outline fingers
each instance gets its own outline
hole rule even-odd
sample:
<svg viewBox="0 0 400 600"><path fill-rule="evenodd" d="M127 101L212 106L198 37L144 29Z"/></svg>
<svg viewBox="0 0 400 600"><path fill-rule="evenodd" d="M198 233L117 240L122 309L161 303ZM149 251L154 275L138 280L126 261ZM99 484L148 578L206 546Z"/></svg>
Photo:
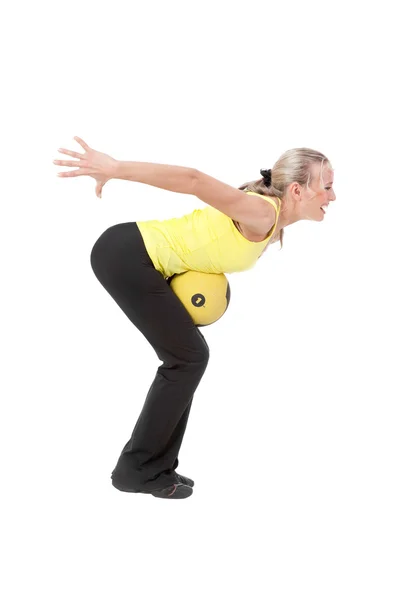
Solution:
<svg viewBox="0 0 400 600"><path fill-rule="evenodd" d="M79 165L81 164L76 162L78 161L71 161L57 160L53 160L53 164L64 166L74 167Z"/></svg>
<svg viewBox="0 0 400 600"><path fill-rule="evenodd" d="M74 138L86 151L90 151L91 149L82 139L76 136Z"/></svg>
<svg viewBox="0 0 400 600"><path fill-rule="evenodd" d="M73 151L68 150L61 148L59 148L58 151L60 153L68 155L75 158L83 158L84 156L83 154Z"/></svg>
<svg viewBox="0 0 400 600"><path fill-rule="evenodd" d="M78 170L65 172L61 172L57 174L57 176L62 177L74 177L88 174L87 170L84 170L80 169Z"/></svg>
<svg viewBox="0 0 400 600"><path fill-rule="evenodd" d="M90 174L88 169L82 169L82 164L88 164L84 162L78 163L75 161L70 161L54 160L53 163L61 166L76 167L79 163L80 167L78 170L66 172L61 172L57 174L60 177L73 177ZM62 148L58 148L58 152L81 160L84 159L84 155L80 153ZM74 139L83 147L85 151L91 151L90 147L79 137L75 136Z"/></svg>

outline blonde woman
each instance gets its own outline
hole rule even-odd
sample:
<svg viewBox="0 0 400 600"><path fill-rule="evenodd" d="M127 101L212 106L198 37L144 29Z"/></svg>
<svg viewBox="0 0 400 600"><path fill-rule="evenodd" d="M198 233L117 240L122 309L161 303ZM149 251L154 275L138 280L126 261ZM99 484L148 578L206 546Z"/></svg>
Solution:
<svg viewBox="0 0 400 600"><path fill-rule="evenodd" d="M124 447L111 476L114 487L124 492L147 493L159 498L179 499L189 497L193 492L194 481L177 473L178 457L195 392L208 364L209 348L201 332L169 285L171 276L191 270L209 273L230 273L251 269L271 242L283 239L284 228L301 220L323 221L327 205L336 198L333 189L333 170L329 161L322 153L306 148L295 148L284 153L270 170L260 170L262 178L235 188L193 168L150 163L118 161L89 147L82 139L74 137L85 152L76 152L60 148L59 152L76 160L54 160L55 164L76 169L60 173L60 177L90 176L96 180L96 194L99 198L106 182L114 178L146 184L166 190L196 196L209 206L174 219L120 223L108 228L95 243L91 253L91 265L98 280L151 345L162 364L158 369L131 437Z"/></svg>

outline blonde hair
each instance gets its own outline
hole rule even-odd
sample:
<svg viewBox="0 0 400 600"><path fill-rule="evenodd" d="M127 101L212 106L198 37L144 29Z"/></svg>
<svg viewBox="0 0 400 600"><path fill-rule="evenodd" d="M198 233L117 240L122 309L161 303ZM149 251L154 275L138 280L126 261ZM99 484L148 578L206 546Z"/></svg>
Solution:
<svg viewBox="0 0 400 600"><path fill-rule="evenodd" d="M271 170L271 186L266 186L263 178L243 184L237 189L255 192L267 196L278 197L281 202L281 212L285 211L284 201L283 198L289 185L295 182L308 188L312 178L311 166L314 164L321 162L320 175L320 184L323 188L322 172L325 160L329 167L331 166L327 157L320 152L307 148L295 148L287 151L276 161ZM283 246L284 228L280 232L280 236L281 250Z"/></svg>

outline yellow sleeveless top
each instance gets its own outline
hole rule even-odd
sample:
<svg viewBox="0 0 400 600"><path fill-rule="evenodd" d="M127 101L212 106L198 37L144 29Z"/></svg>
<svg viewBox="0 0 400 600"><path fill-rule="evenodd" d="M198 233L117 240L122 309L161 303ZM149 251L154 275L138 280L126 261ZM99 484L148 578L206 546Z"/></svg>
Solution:
<svg viewBox="0 0 400 600"><path fill-rule="evenodd" d="M198 271L206 273L228 273L244 271L252 268L266 248L276 228L280 210L280 202L278 198L273 198L251 192L245 192L248 194L260 196L273 205L276 211L276 217L274 225L266 239L260 242L252 242L246 239L237 229L232 219L212 206L208 206L204 209L197 209L187 215L162 221L154 220L136 222L140 231L147 251L156 269L166 278L188 271Z"/></svg>

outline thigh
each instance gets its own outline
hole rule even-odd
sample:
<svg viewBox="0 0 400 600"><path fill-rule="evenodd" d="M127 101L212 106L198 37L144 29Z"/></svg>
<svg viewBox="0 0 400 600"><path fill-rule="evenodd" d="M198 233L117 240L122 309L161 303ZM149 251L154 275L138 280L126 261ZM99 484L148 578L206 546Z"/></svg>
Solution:
<svg viewBox="0 0 400 600"><path fill-rule="evenodd" d="M91 255L91 264L97 278L130 320L151 344L160 359L167 362L201 362L208 359L209 350L208 345L187 311L160 272L156 270L148 255L136 223L123 223L107 229L94 245Z"/></svg>

